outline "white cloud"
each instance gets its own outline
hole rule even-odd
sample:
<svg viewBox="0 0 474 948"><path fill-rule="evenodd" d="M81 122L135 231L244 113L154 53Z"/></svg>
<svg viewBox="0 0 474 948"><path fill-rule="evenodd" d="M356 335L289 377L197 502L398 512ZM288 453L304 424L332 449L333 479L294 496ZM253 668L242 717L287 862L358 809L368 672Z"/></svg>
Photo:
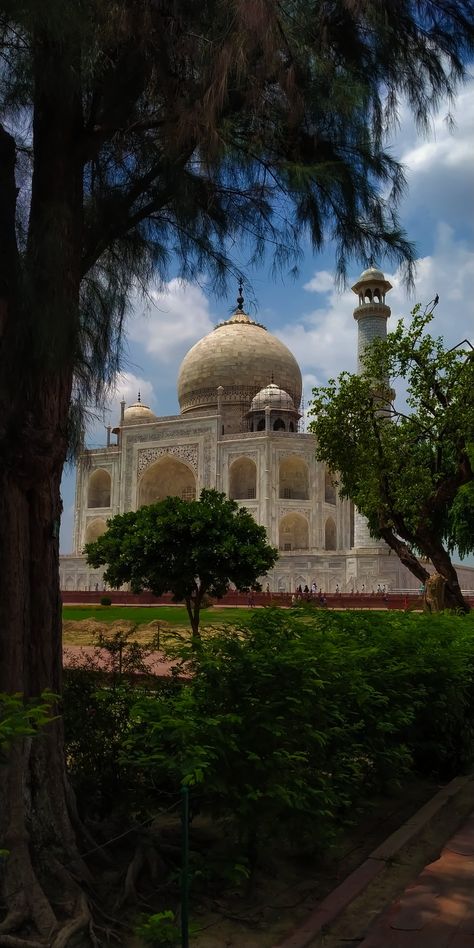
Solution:
<svg viewBox="0 0 474 948"><path fill-rule="evenodd" d="M470 79L457 98L452 114L453 124L445 119L450 112L448 101L443 102L437 115L433 120L426 139L420 141L414 130L413 121L409 115L408 110L404 110L402 114L400 134L397 138L397 146L401 153L401 161L415 171L429 172L436 165L444 165L451 169L461 166L472 165L472 133L474 122L474 79Z"/></svg>
<svg viewBox="0 0 474 948"><path fill-rule="evenodd" d="M434 221L443 220L456 227L463 223L467 226L471 225L474 211L474 163L472 159L472 146L474 139L474 79L470 79L458 95L452 113L454 121L453 128L446 120L446 115L451 112L447 99L441 106L438 115L433 119L428 134L422 139L416 132L413 120L407 108L402 109L400 130L395 143L396 151L405 167L408 185L408 192L401 206L401 215L406 224L410 220L410 229L419 233Z"/></svg>
<svg viewBox="0 0 474 948"><path fill-rule="evenodd" d="M322 270L315 273L311 280L304 284L303 288L308 291L313 292L326 292L331 290L334 284L334 273L326 270Z"/></svg>
<svg viewBox="0 0 474 948"><path fill-rule="evenodd" d="M130 339L142 345L148 353L153 355L155 361L167 363L171 360L178 364L188 349L197 341L213 329L215 322L211 317L208 299L199 285L175 278L171 280L161 289L152 289L146 302L138 301L135 310L135 317L130 321L129 334Z"/></svg>
<svg viewBox="0 0 474 948"><path fill-rule="evenodd" d="M137 400L139 392L141 402L154 410L156 409L155 394L153 386L151 382L130 372L123 372L117 375L110 397L109 402L115 403L124 399L127 405L134 404Z"/></svg>

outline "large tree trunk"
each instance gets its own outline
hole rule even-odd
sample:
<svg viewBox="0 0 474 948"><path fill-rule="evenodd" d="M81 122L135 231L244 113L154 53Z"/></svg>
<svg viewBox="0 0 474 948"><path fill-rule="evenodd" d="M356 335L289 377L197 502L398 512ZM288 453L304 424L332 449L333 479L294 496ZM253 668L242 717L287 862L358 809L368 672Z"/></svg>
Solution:
<svg viewBox="0 0 474 948"><path fill-rule="evenodd" d="M2 847L9 851L3 878L3 900L7 908L7 915L0 925L0 932L21 929L23 924L33 922L39 934L48 944L61 945L54 935L66 918L82 908L79 888L72 876L83 879L87 874L78 852L71 820L71 796L66 784L61 720L57 719L38 737L17 742L0 768L0 838ZM27 697L37 697L44 689L61 692L61 605L58 580L58 543L56 527L60 516L59 475L59 470L27 491L23 489L15 472L2 472L0 479L0 567L2 578L2 598L0 690L10 693L21 692ZM61 907L56 915L53 908L55 897Z"/></svg>
<svg viewBox="0 0 474 948"><path fill-rule="evenodd" d="M8 911L0 926L0 946L3 932L15 931L33 923L40 937L56 948L60 948L69 929L62 927L69 917L75 918L77 925L89 922L78 881L87 878L87 871L78 854L75 831L71 819L75 817L73 801L66 780L63 750L62 722L59 717L36 737L17 742L0 767L0 846L9 852L2 879L2 900ZM46 688L60 695L62 659L61 634L61 605L58 575L58 529L61 504L59 490L61 465L56 458L53 469L39 477L37 484L22 485L21 471L3 470L0 474L0 574L2 578L0 625L0 691L9 693L22 692L26 698L38 696Z"/></svg>
<svg viewBox="0 0 474 948"><path fill-rule="evenodd" d="M397 555L403 565L424 585L427 581L429 577L429 573L404 541L394 533L393 529L388 527L382 527L379 534Z"/></svg>
<svg viewBox="0 0 474 948"><path fill-rule="evenodd" d="M457 574L449 555L442 545L434 541L431 536L423 533L422 537L423 543L423 548L429 557L438 574L442 577L445 583L444 592L444 607L465 613L470 612L470 607L464 598L462 594Z"/></svg>
<svg viewBox="0 0 474 948"><path fill-rule="evenodd" d="M24 257L19 259L14 234L14 210L16 195L12 141L5 132L0 141L0 207L8 209L0 230L0 557L0 691L22 693L26 699L38 697L45 688L61 694L62 640L58 561L59 557L60 479L67 449L68 419L77 333L82 216L82 171L77 153L81 126L81 107L73 42L65 34L64 41L53 43L38 35L35 42L34 162L28 244ZM0 847L9 851L0 880L5 916L0 923L0 944L10 944L8 932L36 932L44 944L62 948L76 931L91 921L81 884L89 873L79 856L75 822L74 801L66 779L61 718L57 719L35 737L16 742L0 770Z"/></svg>

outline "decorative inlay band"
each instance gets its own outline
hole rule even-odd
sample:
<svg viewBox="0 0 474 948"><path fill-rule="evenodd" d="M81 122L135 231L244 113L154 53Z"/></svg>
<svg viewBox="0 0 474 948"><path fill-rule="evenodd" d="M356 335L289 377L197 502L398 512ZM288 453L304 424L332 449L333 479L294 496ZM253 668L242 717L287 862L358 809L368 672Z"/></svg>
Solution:
<svg viewBox="0 0 474 948"><path fill-rule="evenodd" d="M176 458L188 464L196 475L198 470L198 444L188 444L186 445L176 445L142 449L138 453L138 475L141 476L148 467L162 457L168 455Z"/></svg>

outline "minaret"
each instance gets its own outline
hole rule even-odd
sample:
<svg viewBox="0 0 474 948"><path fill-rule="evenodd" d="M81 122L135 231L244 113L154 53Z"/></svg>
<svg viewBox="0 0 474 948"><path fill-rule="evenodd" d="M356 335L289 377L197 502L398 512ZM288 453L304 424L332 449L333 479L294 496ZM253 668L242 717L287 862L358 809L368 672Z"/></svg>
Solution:
<svg viewBox="0 0 474 948"><path fill-rule="evenodd" d="M386 305L385 300L386 293L392 288L390 282L386 280L383 273L374 267L364 271L351 289L359 297L359 304L354 310L354 318L358 323L358 354L357 373L362 375L363 367L363 354L366 346L376 338L385 339L387 334L387 321L391 313L390 307Z"/></svg>
<svg viewBox="0 0 474 948"><path fill-rule="evenodd" d="M363 364L364 350L375 338L387 339L387 321L391 313L390 307L385 303L385 295L393 287L378 268L369 268L363 272L352 288L353 292L358 295L359 303L355 309L353 315L358 324L358 348L357 373L362 374L364 368ZM371 537L369 531L366 519L355 509L354 520L354 548L358 549L377 548L386 548L385 542Z"/></svg>

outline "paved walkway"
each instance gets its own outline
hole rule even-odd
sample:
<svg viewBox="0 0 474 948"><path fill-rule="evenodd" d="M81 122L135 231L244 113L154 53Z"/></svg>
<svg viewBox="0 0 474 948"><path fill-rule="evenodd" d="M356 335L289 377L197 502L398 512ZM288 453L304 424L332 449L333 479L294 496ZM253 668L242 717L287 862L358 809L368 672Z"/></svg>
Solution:
<svg viewBox="0 0 474 948"><path fill-rule="evenodd" d="M438 859L425 867L416 880L407 887L401 897L373 923L366 936L359 944L359 948L474 948L474 812L445 846Z"/></svg>

